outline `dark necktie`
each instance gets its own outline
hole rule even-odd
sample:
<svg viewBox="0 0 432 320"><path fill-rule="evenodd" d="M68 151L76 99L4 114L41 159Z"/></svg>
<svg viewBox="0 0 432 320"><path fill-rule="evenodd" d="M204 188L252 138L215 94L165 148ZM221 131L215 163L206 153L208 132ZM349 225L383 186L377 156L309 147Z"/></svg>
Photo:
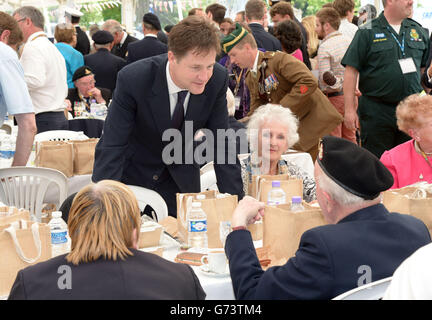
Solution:
<svg viewBox="0 0 432 320"><path fill-rule="evenodd" d="M189 91L186 90L178 92L177 101L172 118L172 128L179 129L180 129L183 123L184 119L184 101L188 92Z"/></svg>

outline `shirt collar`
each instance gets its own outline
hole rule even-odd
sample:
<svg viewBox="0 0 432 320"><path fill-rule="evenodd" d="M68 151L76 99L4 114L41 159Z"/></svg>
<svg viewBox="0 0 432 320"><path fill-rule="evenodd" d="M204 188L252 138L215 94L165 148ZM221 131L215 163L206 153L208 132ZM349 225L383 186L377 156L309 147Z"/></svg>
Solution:
<svg viewBox="0 0 432 320"><path fill-rule="evenodd" d="M124 43L128 35L127 32L123 31L123 36L120 42L120 46L122 46Z"/></svg>
<svg viewBox="0 0 432 320"><path fill-rule="evenodd" d="M261 51L257 50L257 54L256 55L254 64L252 69L251 70L251 71L256 73L257 71L257 67L258 63L259 53Z"/></svg>
<svg viewBox="0 0 432 320"><path fill-rule="evenodd" d="M40 31L36 32L32 34L28 37L27 42L29 42L36 38L37 37L42 35L46 35L45 34L43 31Z"/></svg>
<svg viewBox="0 0 432 320"><path fill-rule="evenodd" d="M332 32L325 37L322 41L323 42L324 42L328 39L334 36L341 35L343 34L339 31L337 30L333 32Z"/></svg>
<svg viewBox="0 0 432 320"><path fill-rule="evenodd" d="M175 94L181 91L186 90L177 86L172 79L170 74L169 69L170 62L168 60L166 68L166 74L168 89L169 94Z"/></svg>
<svg viewBox="0 0 432 320"><path fill-rule="evenodd" d="M149 33L150 34L147 34L143 37L152 37L157 38L157 35Z"/></svg>

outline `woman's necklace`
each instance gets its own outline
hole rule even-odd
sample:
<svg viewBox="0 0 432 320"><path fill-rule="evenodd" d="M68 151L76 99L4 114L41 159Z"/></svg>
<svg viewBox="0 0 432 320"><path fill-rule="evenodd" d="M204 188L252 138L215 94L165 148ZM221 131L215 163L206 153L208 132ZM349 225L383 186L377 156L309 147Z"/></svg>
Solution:
<svg viewBox="0 0 432 320"><path fill-rule="evenodd" d="M432 167L432 166L430 162L429 161L428 156L432 155L432 153L427 153L422 150L419 144L418 144L416 140L414 143L415 149L418 153L420 153L425 160L431 169ZM422 173L420 173L419 179L422 180L424 178Z"/></svg>

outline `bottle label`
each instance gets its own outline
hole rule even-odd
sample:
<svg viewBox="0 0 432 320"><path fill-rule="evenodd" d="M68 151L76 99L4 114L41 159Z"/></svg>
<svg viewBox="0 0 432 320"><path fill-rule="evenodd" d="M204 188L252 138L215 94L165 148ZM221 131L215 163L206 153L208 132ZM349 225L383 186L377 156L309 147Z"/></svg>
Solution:
<svg viewBox="0 0 432 320"><path fill-rule="evenodd" d="M51 234L51 243L54 244L62 244L67 242L67 231L52 231Z"/></svg>
<svg viewBox="0 0 432 320"><path fill-rule="evenodd" d="M207 220L190 220L189 223L189 232L202 232L207 231Z"/></svg>

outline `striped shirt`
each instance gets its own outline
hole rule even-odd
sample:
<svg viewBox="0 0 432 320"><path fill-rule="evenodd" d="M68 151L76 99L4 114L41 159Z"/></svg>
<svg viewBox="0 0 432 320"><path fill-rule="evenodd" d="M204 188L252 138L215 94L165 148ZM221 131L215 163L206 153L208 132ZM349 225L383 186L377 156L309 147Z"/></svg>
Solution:
<svg viewBox="0 0 432 320"><path fill-rule="evenodd" d="M342 90L344 73L345 69L341 64L341 61L344 56L346 51L350 44L351 40L338 31L334 31L325 37L321 43L318 49L317 60L318 58L319 80L319 86L321 90L325 91L328 89L333 89L337 91ZM323 81L323 74L327 71L332 71L338 81L334 84L336 85L330 86L326 85Z"/></svg>

